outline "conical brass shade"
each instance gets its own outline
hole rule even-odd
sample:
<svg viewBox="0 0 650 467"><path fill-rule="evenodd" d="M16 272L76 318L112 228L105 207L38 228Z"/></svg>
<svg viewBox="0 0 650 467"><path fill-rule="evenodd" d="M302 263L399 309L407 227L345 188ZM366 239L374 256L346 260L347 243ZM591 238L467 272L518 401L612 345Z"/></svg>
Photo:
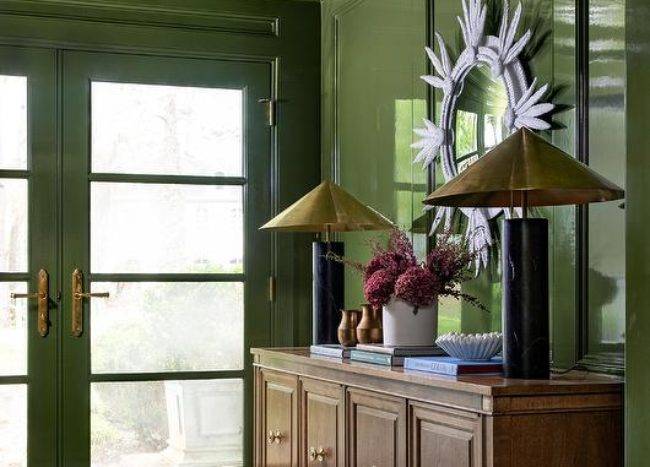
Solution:
<svg viewBox="0 0 650 467"><path fill-rule="evenodd" d="M424 200L425 204L441 206L476 207L540 206L580 204L620 199L624 197L624 190L606 179L585 165L546 141L528 129L522 128L511 135L456 177L432 193Z"/></svg>
<svg viewBox="0 0 650 467"><path fill-rule="evenodd" d="M393 228L392 222L378 212L362 203L333 182L325 181L260 228L269 230L308 232L382 230Z"/></svg>

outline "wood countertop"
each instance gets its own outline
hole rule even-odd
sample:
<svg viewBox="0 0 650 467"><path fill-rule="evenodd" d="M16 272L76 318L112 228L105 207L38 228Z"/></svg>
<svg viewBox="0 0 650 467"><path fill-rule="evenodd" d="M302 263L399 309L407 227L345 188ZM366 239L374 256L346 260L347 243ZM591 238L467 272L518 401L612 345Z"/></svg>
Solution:
<svg viewBox="0 0 650 467"><path fill-rule="evenodd" d="M554 375L548 380L509 379L498 375L469 375L454 377L412 370L406 370L400 367L388 367L310 355L309 348L252 348L255 366L281 370L308 376L319 369L332 370L335 379L344 381L347 375L358 375L386 380L457 391L491 397L510 396L556 395L565 394L579 395L612 393L621 394L623 390L623 382L621 378L580 371L574 371L561 375Z"/></svg>

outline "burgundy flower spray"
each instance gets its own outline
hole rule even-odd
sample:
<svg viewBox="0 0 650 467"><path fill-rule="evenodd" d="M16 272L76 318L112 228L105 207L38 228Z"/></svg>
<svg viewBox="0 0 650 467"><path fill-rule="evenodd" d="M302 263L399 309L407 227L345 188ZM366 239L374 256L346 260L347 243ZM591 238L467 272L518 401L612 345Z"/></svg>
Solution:
<svg viewBox="0 0 650 467"><path fill-rule="evenodd" d="M475 258L464 243L453 240L450 234L439 236L436 246L432 249L423 263L418 262L411 242L405 232L395 229L391 233L387 246L382 246L376 240L372 244L373 257L364 265L331 255L335 259L353 267L362 273L364 294L367 302L376 307L380 307L388 303L392 297L403 300L414 306L413 312L417 313L417 308L433 305L439 296L448 296L466 300L478 308L487 311L485 307L474 297L460 291L458 285L472 277L470 266Z"/></svg>

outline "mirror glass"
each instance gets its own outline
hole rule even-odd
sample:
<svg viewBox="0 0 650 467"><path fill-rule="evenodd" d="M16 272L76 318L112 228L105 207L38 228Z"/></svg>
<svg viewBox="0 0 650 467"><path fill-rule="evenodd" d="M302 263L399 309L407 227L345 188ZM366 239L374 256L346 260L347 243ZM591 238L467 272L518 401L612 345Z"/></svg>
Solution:
<svg viewBox="0 0 650 467"><path fill-rule="evenodd" d="M478 65L467 76L460 96L456 102L454 132L455 130L455 152L458 169L461 172L489 150L504 139L507 134L507 130L503 123L503 118L508 102L506 90L502 80L494 80L488 67Z"/></svg>

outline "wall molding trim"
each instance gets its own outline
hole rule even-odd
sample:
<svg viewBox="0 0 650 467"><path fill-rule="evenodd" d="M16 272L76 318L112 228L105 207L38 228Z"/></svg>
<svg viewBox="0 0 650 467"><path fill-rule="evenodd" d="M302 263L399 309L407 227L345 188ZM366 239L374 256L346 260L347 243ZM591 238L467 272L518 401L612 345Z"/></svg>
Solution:
<svg viewBox="0 0 650 467"><path fill-rule="evenodd" d="M366 2L366 0L349 0L332 13L332 28L333 32L332 37L333 56L334 60L333 67L334 78L332 81L331 93L333 106L331 114L331 120L332 130L331 135L332 139L331 170L331 176L333 181L340 183L340 136L339 129L340 125L339 118L339 89L342 81L341 70L341 46L342 48L341 36L342 20L344 16Z"/></svg>
<svg viewBox="0 0 650 467"><path fill-rule="evenodd" d="M64 20L119 24L152 27L183 29L216 32L238 33L277 37L279 33L280 19L275 16L251 15L219 12L207 10L164 7L154 5L148 6L106 2L101 4L94 2L79 0L1 0L0 5L0 15L8 15L60 19Z"/></svg>

